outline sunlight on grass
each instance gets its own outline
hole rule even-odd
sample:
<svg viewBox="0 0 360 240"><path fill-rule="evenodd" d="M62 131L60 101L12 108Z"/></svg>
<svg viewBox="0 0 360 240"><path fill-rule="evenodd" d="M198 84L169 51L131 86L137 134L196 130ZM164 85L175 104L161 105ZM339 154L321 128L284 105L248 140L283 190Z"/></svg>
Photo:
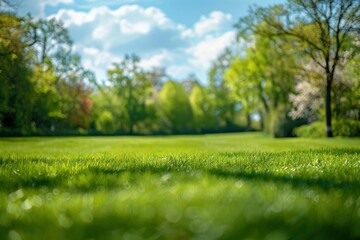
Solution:
<svg viewBox="0 0 360 240"><path fill-rule="evenodd" d="M360 152L359 139L287 139L275 140L258 133L245 134L227 134L196 136L156 137L86 137L64 138L0 138L0 212L0 239L212 239L236 239L240 238L263 239L355 239L360 237Z"/></svg>

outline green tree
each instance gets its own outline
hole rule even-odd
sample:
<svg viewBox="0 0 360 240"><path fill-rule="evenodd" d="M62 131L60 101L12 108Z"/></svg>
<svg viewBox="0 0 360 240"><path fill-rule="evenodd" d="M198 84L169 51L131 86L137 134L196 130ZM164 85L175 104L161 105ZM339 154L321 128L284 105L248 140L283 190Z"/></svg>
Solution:
<svg viewBox="0 0 360 240"><path fill-rule="evenodd" d="M24 31L23 24L23 20L10 13L0 13L0 86L0 127L4 129L15 129L24 134L30 133L31 129L31 113L33 105L34 88L30 80L31 70L27 63L30 56L29 52L27 48L27 44L23 39Z"/></svg>
<svg viewBox="0 0 360 240"><path fill-rule="evenodd" d="M108 77L109 81L113 84L116 89L120 99L123 103L124 109L124 115L122 116L128 126L128 130L129 134L134 134L134 126L145 120L148 116L149 105L148 103L149 97L152 93L151 84L144 71L139 67L139 63L140 59L134 55L126 55L124 59L120 64L114 63L112 69L108 70Z"/></svg>
<svg viewBox="0 0 360 240"><path fill-rule="evenodd" d="M180 133L189 131L191 129L192 125L193 118L192 111L188 96L186 92L181 84L174 81L167 81L164 85L158 96L158 101L160 116L161 125L162 129L165 129L175 133Z"/></svg>
<svg viewBox="0 0 360 240"><path fill-rule="evenodd" d="M61 107L61 97L64 93L60 93L57 84L57 78L54 72L49 70L45 71L43 70L41 65L37 64L34 68L31 77L31 81L34 87L35 94L33 98L33 108L32 112L33 128L38 131L43 130L47 131L54 127L55 122L58 122L65 119L65 114L60 107Z"/></svg>
<svg viewBox="0 0 360 240"><path fill-rule="evenodd" d="M72 41L67 30L60 21L59 23L54 19L47 20L43 19L35 20L30 17L26 18L26 32L25 36L27 40L33 47L33 56L32 63L34 66L34 74L32 78L35 86L36 92L33 115L35 125L41 129L50 130L48 129L87 128L89 125L91 117L92 104L89 97L91 91L89 84L94 78L93 74L82 67L80 56L71 52Z"/></svg>
<svg viewBox="0 0 360 240"><path fill-rule="evenodd" d="M197 130L195 131L200 131L204 129L208 129L212 127L213 127L213 107L209 98L208 89L207 89L203 87L198 84L196 84L192 89L189 99L191 106L193 114L193 121L194 123L193 127Z"/></svg>
<svg viewBox="0 0 360 240"><path fill-rule="evenodd" d="M211 102L213 113L215 123L216 127L231 127L234 123L235 106L236 104L234 100L231 96L231 89L226 82L224 78L224 74L227 69L231 63L233 56L230 50L226 50L223 54L218 57L213 63L208 73L209 81L209 97Z"/></svg>
<svg viewBox="0 0 360 240"><path fill-rule="evenodd" d="M290 93L294 91L297 60L294 47L289 39L282 37L269 37L257 35L239 35L240 42L244 38L253 42L246 47L243 54L234 58L224 75L226 81L230 86L232 90L231 92L235 99L241 103L241 108L245 111L247 118L247 127L250 128L251 124L251 114L256 113L260 114L261 127L274 135L280 136L274 131L274 127L278 128L275 123L279 121L283 117L282 124L287 124L287 114L291 107L288 98ZM266 28L266 24L260 24L258 28ZM291 134L291 129L289 128L289 133L284 135Z"/></svg>
<svg viewBox="0 0 360 240"><path fill-rule="evenodd" d="M326 132L328 137L333 137L332 124L332 89L336 70L346 50L350 49L352 35L360 29L360 1L356 0L333 0L329 1L317 0L289 0L286 5L279 5L268 8L258 8L250 13L252 16L241 19L237 25L240 32L245 32L249 30L258 34L269 36L288 36L298 43L298 44L312 60L324 70L325 92ZM260 29L256 26L262 22L266 22L269 27L265 29Z"/></svg>
<svg viewBox="0 0 360 240"><path fill-rule="evenodd" d="M250 130L251 128L251 115L254 113L259 111L258 107L258 103L259 91L261 91L261 87L260 89L257 88L259 84L257 82L260 80L256 76L255 64L247 58L243 59L236 57L232 62L228 69L224 74L224 78L226 82L232 88L231 95L235 100L241 104L241 109L245 111L247 124L247 129Z"/></svg>
<svg viewBox="0 0 360 240"><path fill-rule="evenodd" d="M92 118L92 111L93 105L90 96L92 92L92 88L89 83L95 82L95 77L93 73L82 66L80 56L76 54L67 54L67 62L62 65L67 68L59 72L65 73L60 79L58 83L59 92L62 93L60 100L61 102L60 108L65 115L68 127L75 128L81 128L85 129L88 128Z"/></svg>
<svg viewBox="0 0 360 240"><path fill-rule="evenodd" d="M32 46L34 46L35 53L35 63L43 66L43 68L48 68L56 64L56 60L60 64L63 57L64 57L71 52L72 42L68 30L64 27L62 23L54 19L41 19L35 20L29 16L26 20L25 37L30 41Z"/></svg>
<svg viewBox="0 0 360 240"><path fill-rule="evenodd" d="M124 106L121 105L121 101L116 90L113 86L107 86L104 82L103 84L97 83L94 93L90 96L93 103L93 118L94 126L96 130L104 133L113 133L122 129L124 129L128 126L122 126L123 122L118 120L123 116L123 112Z"/></svg>

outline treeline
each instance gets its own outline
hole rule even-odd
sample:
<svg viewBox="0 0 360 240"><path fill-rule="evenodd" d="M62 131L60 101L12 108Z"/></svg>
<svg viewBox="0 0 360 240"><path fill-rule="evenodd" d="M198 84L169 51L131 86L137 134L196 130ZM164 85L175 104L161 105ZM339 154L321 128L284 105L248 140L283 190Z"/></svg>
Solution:
<svg viewBox="0 0 360 240"><path fill-rule="evenodd" d="M174 81L166 73L165 69L154 69L147 72L139 66L140 60L136 55L127 55L122 62L116 63L108 70L108 78L102 83L96 80L94 74L82 65L80 56L72 51L72 41L67 30L61 23L54 20L36 19L29 16L25 17L19 17L10 12L1 12L0 17L0 87L0 135L45 135L92 134L172 134L233 131L246 130L236 123L235 101L228 97L224 86L219 86L215 82L205 87L200 85L196 79L192 76L182 81Z"/></svg>
<svg viewBox="0 0 360 240"><path fill-rule="evenodd" d="M72 51L72 42L67 31L62 24L52 20L36 20L30 17L20 18L11 13L1 12L0 17L0 128L1 134L21 134L25 135L34 133L79 128L88 128L91 122L93 108L91 98L92 89L90 84L94 79L94 75L81 65L80 56Z"/></svg>
<svg viewBox="0 0 360 240"><path fill-rule="evenodd" d="M295 134L299 136L326 136L331 137L335 135L348 136L360 136L360 58L359 54L360 46L360 1L346 0L334 0L330 1L314 0L290 0L285 4L276 5L266 8L256 7L249 10L249 14L245 17L240 19L236 25L238 33L238 43L247 45L241 55L235 53L228 68L223 75L225 80L231 87L232 93L244 107L248 114L259 113L262 117L264 129L276 137L290 136Z"/></svg>
<svg viewBox="0 0 360 240"><path fill-rule="evenodd" d="M80 56L72 51L72 41L63 25L55 20L35 19L29 16L20 18L10 11L0 11L0 135L99 134L175 134L262 130L276 137L295 136L331 136L335 135L360 136L360 73L359 2L347 0L329 1L314 1L301 0L265 8L250 9L248 16L239 20L237 26L238 40L214 61L209 71L207 84L203 85L193 76L180 80L171 79L163 68L141 69L139 56L126 55L121 62L115 63L107 70L107 79L102 82L96 80L93 73L83 67Z"/></svg>
<svg viewBox="0 0 360 240"><path fill-rule="evenodd" d="M247 130L243 127L241 127L236 119L236 102L227 95L227 91L225 87L212 82L207 86L201 86L194 76L190 76L182 81L174 81L167 75L165 69L155 68L150 71L146 71L139 66L140 60L136 55L127 55L122 62L113 64L112 68L108 69L108 76L107 81L97 86L92 95L93 107L93 124L92 128L104 133L152 134L169 134L202 133Z"/></svg>

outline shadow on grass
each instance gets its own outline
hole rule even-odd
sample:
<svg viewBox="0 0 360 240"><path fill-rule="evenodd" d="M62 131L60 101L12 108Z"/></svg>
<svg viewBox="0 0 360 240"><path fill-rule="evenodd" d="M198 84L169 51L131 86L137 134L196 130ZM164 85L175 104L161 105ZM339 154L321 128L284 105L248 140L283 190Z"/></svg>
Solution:
<svg viewBox="0 0 360 240"><path fill-rule="evenodd" d="M296 176L288 175L278 175L271 173L258 173L254 172L250 173L246 172L234 172L224 171L216 169L211 169L213 170L209 170L209 173L218 177L225 178L232 178L242 180L258 182L271 182L276 183L287 184L291 185L295 187L305 188L310 187L315 187L320 188L324 190L336 189L347 190L355 190L360 191L360 181L343 181L339 182L329 178L320 177L315 179L313 178L304 178Z"/></svg>
<svg viewBox="0 0 360 240"><path fill-rule="evenodd" d="M140 176L146 174L153 175L160 179L165 174L172 173L174 176L181 175L181 181L190 181L194 180L195 173L202 173L203 177L207 175L225 179L231 179L248 181L254 183L277 183L289 185L299 188L304 188L313 187L325 190L337 189L341 190L360 191L360 182L347 180L339 181L329 177L323 176L312 178L288 175L278 175L271 172L261 173L263 172L230 171L212 168L208 169L196 168L184 165L183 170L166 166L154 166L149 165L145 166L128 167L116 169L92 166L88 168L75 173L61 175L61 172L54 176L44 174L25 177L18 176L12 173L13 178L9 179L4 178L0 179L0 184L3 190L13 190L19 188L31 188L35 189L43 187L70 187L78 191L91 191L98 187L111 190L121 187L120 177L124 174L129 174L130 180L134 182L142 181ZM70 179L74 186L69 185ZM86 180L79 181L84 176Z"/></svg>
<svg viewBox="0 0 360 240"><path fill-rule="evenodd" d="M37 189L43 187L57 188L59 187L83 192L93 191L98 187L108 190L122 188L122 183L120 179L124 174L128 174L128 178L135 183L143 181L141 176L146 174L153 175L160 180L164 174L171 173L175 176L179 176L178 181L197 181L196 173L202 173L201 177L212 176L218 178L240 180L248 181L255 184L270 183L275 183L289 185L298 188L319 188L325 190L337 189L347 191L360 191L360 181L358 177L340 177L342 178L327 175L314 176L306 172L304 177L295 172L294 175L288 174L277 174L273 169L267 172L241 169L241 161L233 167L228 167L225 162L219 166L215 165L203 165L201 161L190 162L180 157L178 158L172 158L168 161L154 164L150 162L129 162L121 164L113 159L106 160L106 166L100 166L95 163L89 163L89 159L69 160L58 160L43 158L12 159L0 158L0 185L3 191L11 191L21 188L28 188ZM260 165L283 156L284 153L252 154L245 152L227 153L220 154L226 157L235 158L244 158L258 161ZM322 154L340 155L345 154L355 155L360 154L358 150L314 150L313 153ZM81 169L73 171L70 169L82 164L86 163Z"/></svg>

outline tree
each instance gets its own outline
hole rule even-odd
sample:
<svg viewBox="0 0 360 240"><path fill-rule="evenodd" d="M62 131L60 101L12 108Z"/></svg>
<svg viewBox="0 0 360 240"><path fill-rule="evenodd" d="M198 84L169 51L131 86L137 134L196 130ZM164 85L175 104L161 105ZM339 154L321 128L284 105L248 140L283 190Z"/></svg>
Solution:
<svg viewBox="0 0 360 240"><path fill-rule="evenodd" d="M62 23L54 19L49 20L45 19L34 20L33 18L29 17L25 19L27 23L25 31L26 35L25 36L34 48L36 52L36 58L35 63L40 64L44 67L52 67L56 60L61 61L61 57L63 57L71 52L72 42L67 29L63 25Z"/></svg>
<svg viewBox="0 0 360 240"><path fill-rule="evenodd" d="M209 94L207 89L203 87L198 84L196 84L192 89L189 99L191 106L193 114L194 128L198 131L199 131L213 127L213 117L212 115L213 111L213 107L209 98Z"/></svg>
<svg viewBox="0 0 360 240"><path fill-rule="evenodd" d="M61 99L61 103L60 108L65 115L65 118L68 125L67 127L72 127L70 128L79 127L85 129L89 126L92 116L92 111L93 105L90 96L92 89L89 83L95 82L95 77L93 73L82 66L80 56L76 54L67 54L66 60L63 64L64 70L61 71L57 70L57 72L63 73L62 77L59 80L58 84L59 92L62 93Z"/></svg>
<svg viewBox="0 0 360 240"><path fill-rule="evenodd" d="M124 109L124 114L123 116L128 126L129 135L134 133L134 126L147 118L148 102L149 97L152 93L151 84L146 75L146 74L139 66L140 59L135 55L126 55L124 59L121 63L114 63L112 69L108 70L108 77L109 81L113 84L117 91L119 97L123 103Z"/></svg>
<svg viewBox="0 0 360 240"><path fill-rule="evenodd" d="M113 133L120 130L126 128L120 125L124 123L119 121L119 120L123 114L123 107L121 104L121 100L116 89L112 86L106 85L105 83L101 84L97 83L94 93L90 96L93 103L93 119L94 127L99 131L106 133Z"/></svg>
<svg viewBox="0 0 360 240"><path fill-rule="evenodd" d="M47 130L57 128L63 129L80 127L88 128L91 117L92 104L89 97L91 91L89 84L94 78L93 74L82 67L80 56L71 52L72 41L67 30L62 23L52 19L48 20L44 19L35 20L28 16L25 20L25 32L24 36L29 46L32 46L33 58L31 63L34 67L34 73L32 78L36 89L36 94L33 114L35 126Z"/></svg>
<svg viewBox="0 0 360 240"><path fill-rule="evenodd" d="M306 54L310 58L323 69L324 73L325 87L325 93L326 131L328 137L333 137L332 122L332 111L331 107L332 99L332 89L336 70L345 50L350 49L352 34L359 33L360 25L360 0L331 0L327 1L321 0L289 0L286 5L278 5L268 8L258 8L250 13L255 17L247 17L240 20L237 26L241 33L249 30L257 34L271 36L288 36L298 43L298 46L303 49ZM260 29L256 26L261 22L265 22L269 27L265 29Z"/></svg>
<svg viewBox="0 0 360 240"><path fill-rule="evenodd" d="M230 127L234 123L235 105L236 105L234 100L231 96L231 90L226 82L224 78L224 74L227 69L231 63L233 56L230 50L227 49L224 53L219 56L213 63L208 73L209 81L209 99L213 108L213 116L215 119L217 127Z"/></svg>
<svg viewBox="0 0 360 240"><path fill-rule="evenodd" d="M231 88L231 95L235 100L241 104L241 109L246 113L247 121L247 128L250 129L251 125L251 114L258 113L260 117L261 128L275 135L279 135L274 130L273 122L278 122L279 118L284 118L290 108L290 104L288 100L288 95L293 92L295 79L296 67L296 59L293 48L294 47L289 39L282 37L270 37L258 35L246 36L239 36L245 38L252 43L247 45L242 54L234 55L229 66L224 75L226 82ZM257 28L267 28L266 24L261 23ZM285 120L282 124L286 124Z"/></svg>
<svg viewBox="0 0 360 240"><path fill-rule="evenodd" d="M158 100L160 115L163 127L175 133L180 133L188 131L191 127L193 118L191 107L188 96L181 84L174 81L167 81L164 85L158 96Z"/></svg>
<svg viewBox="0 0 360 240"><path fill-rule="evenodd" d="M251 128L251 114L256 112L258 104L259 89L257 87L258 84L256 83L258 80L255 75L253 66L253 62L249 61L249 58L241 59L236 57L232 62L228 69L224 74L225 81L232 88L231 94L234 99L241 104L241 109L245 111L247 124L247 129L250 130Z"/></svg>
<svg viewBox="0 0 360 240"><path fill-rule="evenodd" d="M31 115L34 92L33 86L30 80L31 70L27 63L30 56L31 56L27 50L27 44L23 40L23 34L24 32L22 19L21 19L10 13L0 13L0 90L0 127L6 129L10 129L19 131L24 134L30 133L31 129Z"/></svg>

